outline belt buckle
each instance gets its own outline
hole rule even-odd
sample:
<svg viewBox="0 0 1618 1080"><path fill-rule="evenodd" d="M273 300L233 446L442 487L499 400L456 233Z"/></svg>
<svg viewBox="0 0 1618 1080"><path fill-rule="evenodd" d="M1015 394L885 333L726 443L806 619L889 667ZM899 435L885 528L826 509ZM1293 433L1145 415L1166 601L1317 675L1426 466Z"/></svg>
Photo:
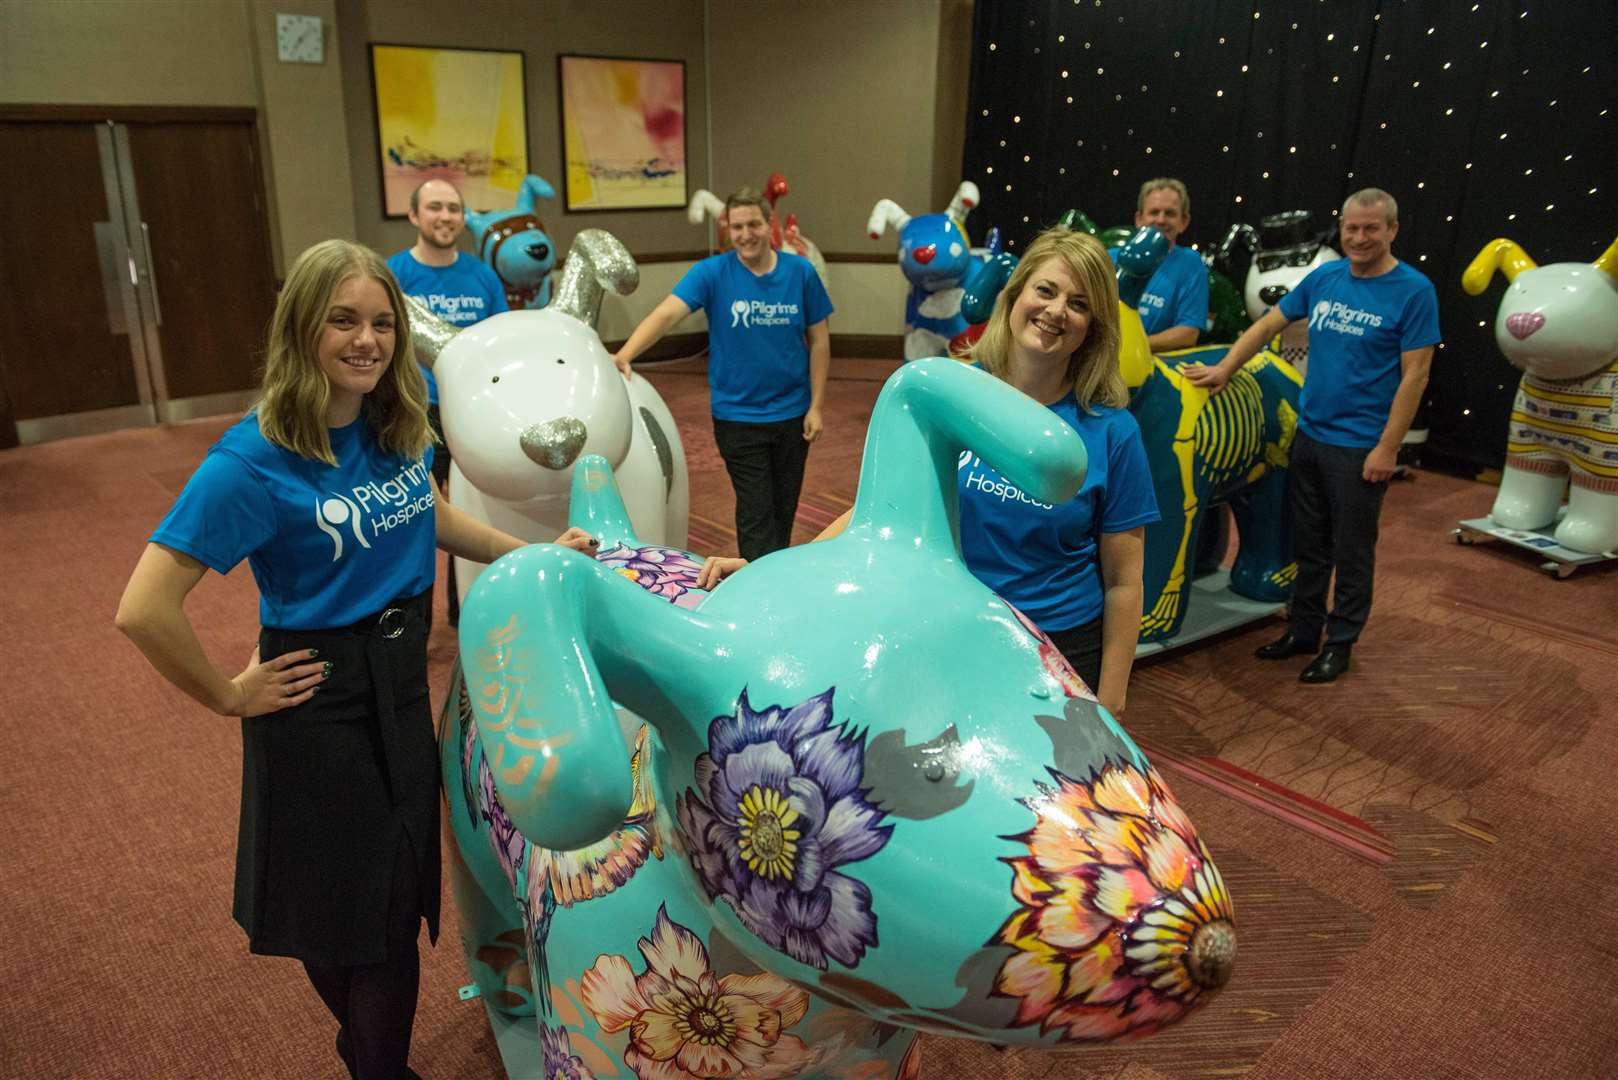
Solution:
<svg viewBox="0 0 1618 1080"><path fill-rule="evenodd" d="M377 626L385 639L395 639L401 636L405 628L405 610L395 607L390 607L384 611L377 621Z"/></svg>

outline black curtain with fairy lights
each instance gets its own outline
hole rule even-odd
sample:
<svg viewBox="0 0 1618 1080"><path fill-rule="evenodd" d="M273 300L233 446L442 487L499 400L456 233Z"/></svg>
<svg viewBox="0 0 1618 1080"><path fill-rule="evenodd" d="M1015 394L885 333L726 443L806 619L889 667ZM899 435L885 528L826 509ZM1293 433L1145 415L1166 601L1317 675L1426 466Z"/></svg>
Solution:
<svg viewBox="0 0 1618 1080"><path fill-rule="evenodd" d="M1083 210L1102 227L1130 223L1140 182L1161 175L1181 178L1191 192L1191 226L1180 242L1209 249L1229 228L1282 210L1309 209L1321 228L1331 227L1344 197L1363 186L1384 187L1400 202L1401 227L1393 253L1429 276L1438 291L1444 346L1438 351L1424 409L1428 458L1470 468L1500 465L1518 372L1499 355L1491 332L1502 279L1480 298L1462 292L1459 275L1486 242L1501 235L1517 241L1540 263L1594 260L1618 234L1618 69L1618 4L1605 0L1427 4L1386 0L1259 2L1160 0L980 0L976 7L963 177L979 183L983 199L970 224L973 237L997 225L1013 253L1070 206Z"/></svg>

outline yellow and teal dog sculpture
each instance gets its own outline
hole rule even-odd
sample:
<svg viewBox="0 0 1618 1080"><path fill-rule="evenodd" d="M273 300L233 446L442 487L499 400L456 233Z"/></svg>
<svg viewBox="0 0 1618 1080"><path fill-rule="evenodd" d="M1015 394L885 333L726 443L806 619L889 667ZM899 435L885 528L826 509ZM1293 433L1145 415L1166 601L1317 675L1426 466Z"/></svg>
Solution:
<svg viewBox="0 0 1618 1080"><path fill-rule="evenodd" d="M1043 1048L1144 1035L1190 1014L1230 978L1235 948L1234 906L1206 847L1157 772L1046 639L970 574L959 556L955 468L968 447L1038 499L1070 499L1084 476L1083 444L1042 407L990 376L945 359L909 363L889 380L874 411L850 526L836 539L777 552L744 568L710 595L692 589L698 560L683 551L638 545L613 499L610 473L588 459L577 468L573 520L604 540L596 560L544 544L525 548L492 564L469 593L459 629L468 687L460 715L445 730L447 784L463 873L480 872L489 902L521 910L548 1076L914 1077L916 1030Z"/></svg>

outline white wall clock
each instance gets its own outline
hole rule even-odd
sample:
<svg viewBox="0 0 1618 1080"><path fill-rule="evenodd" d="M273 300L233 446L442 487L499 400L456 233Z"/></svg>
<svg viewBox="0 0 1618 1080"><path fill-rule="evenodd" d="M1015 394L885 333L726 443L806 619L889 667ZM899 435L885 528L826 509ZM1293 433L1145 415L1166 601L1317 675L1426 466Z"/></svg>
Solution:
<svg viewBox="0 0 1618 1080"><path fill-rule="evenodd" d="M276 14L278 60L283 62L321 64L324 58L322 19L317 15Z"/></svg>

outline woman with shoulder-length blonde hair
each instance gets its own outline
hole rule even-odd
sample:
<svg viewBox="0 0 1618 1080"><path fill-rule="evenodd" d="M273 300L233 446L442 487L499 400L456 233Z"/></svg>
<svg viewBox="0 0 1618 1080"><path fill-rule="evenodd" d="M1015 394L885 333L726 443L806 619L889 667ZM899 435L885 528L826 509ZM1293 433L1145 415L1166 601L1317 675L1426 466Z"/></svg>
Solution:
<svg viewBox="0 0 1618 1080"><path fill-rule="evenodd" d="M487 564L522 543L444 504L429 471L432 453L424 380L411 356L407 308L384 262L364 246L333 239L308 248L291 267L270 325L261 402L212 447L144 550L121 599L116 621L162 676L216 714L242 718L244 772L233 911L255 953L298 958L339 1025L337 1051L356 1077L405 1077L419 978L418 935L423 918L436 940L439 907L438 762L426 681L426 618L437 548ZM259 644L244 670L228 678L206 656L183 606L208 568L226 574L245 557L261 593ZM556 542L589 553L595 540L572 528Z"/></svg>
<svg viewBox="0 0 1618 1080"><path fill-rule="evenodd" d="M991 374L1049 407L1080 434L1090 462L1083 486L1073 499L1055 506L1034 501L973 454L958 469L962 554L971 571L1044 631L1111 712L1122 713L1139 630L1143 594L1144 526L1159 519L1147 458L1119 368L1120 328L1116 276L1103 245L1091 236L1059 227L1042 232L1029 246L1001 294L969 359Z"/></svg>

